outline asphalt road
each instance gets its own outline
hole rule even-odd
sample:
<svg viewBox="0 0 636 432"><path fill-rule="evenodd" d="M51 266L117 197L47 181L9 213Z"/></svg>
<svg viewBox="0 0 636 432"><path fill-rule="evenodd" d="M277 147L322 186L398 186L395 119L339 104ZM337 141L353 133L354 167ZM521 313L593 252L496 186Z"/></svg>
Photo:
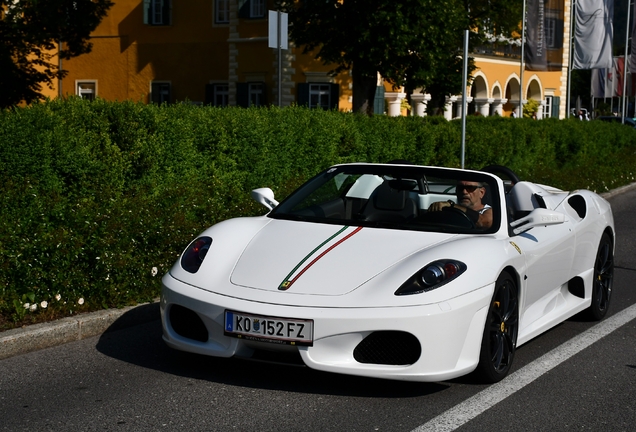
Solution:
<svg viewBox="0 0 636 432"><path fill-rule="evenodd" d="M160 321L156 321L39 351L0 360L0 431L130 431L182 430L205 431L404 431L422 430L498 431L591 430L632 431L636 422L636 252L636 226L633 215L636 210L636 190L610 198L614 212L617 235L614 295L608 316L602 323L590 323L576 316L518 349L513 374L497 386L478 385L469 377L434 384L387 381L328 374L303 368L206 357L173 351L162 343Z"/></svg>

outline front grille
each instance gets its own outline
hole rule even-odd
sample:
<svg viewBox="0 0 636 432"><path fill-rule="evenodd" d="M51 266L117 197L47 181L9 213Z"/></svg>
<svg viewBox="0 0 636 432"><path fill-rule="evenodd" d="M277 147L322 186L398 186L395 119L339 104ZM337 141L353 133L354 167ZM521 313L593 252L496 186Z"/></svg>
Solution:
<svg viewBox="0 0 636 432"><path fill-rule="evenodd" d="M397 365L408 365L413 364L420 358L421 352L421 346L418 339L413 335L409 333L398 331L378 331L371 334L358 344L354 350L354 356L355 360L361 363L374 364Z"/></svg>
<svg viewBox="0 0 636 432"><path fill-rule="evenodd" d="M191 339L202 342L208 342L208 331L200 317L193 311L180 305L174 304L170 306L169 317L170 323L174 331L179 335L185 338Z"/></svg>

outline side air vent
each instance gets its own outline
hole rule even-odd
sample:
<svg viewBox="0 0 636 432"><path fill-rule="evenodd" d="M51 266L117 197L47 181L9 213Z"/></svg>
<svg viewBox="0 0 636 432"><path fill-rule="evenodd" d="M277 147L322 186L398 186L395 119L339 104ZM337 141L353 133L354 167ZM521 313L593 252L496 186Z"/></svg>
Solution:
<svg viewBox="0 0 636 432"><path fill-rule="evenodd" d="M574 195L568 199L568 203L576 212L581 219L585 218L587 209L587 206L585 200L582 196L578 195Z"/></svg>
<svg viewBox="0 0 636 432"><path fill-rule="evenodd" d="M421 346L418 339L413 335L409 333L397 331L378 331L371 334L361 341L354 350L354 357L359 363L393 365L408 365L413 364L420 358L421 352Z"/></svg>
<svg viewBox="0 0 636 432"><path fill-rule="evenodd" d="M177 304L176 304L170 306L169 315L170 324L175 332L182 337L202 342L208 342L208 331L200 317L193 311Z"/></svg>
<svg viewBox="0 0 636 432"><path fill-rule="evenodd" d="M583 299L585 296L585 289L583 280L579 277L575 277L568 282L568 290L571 294L575 296Z"/></svg>

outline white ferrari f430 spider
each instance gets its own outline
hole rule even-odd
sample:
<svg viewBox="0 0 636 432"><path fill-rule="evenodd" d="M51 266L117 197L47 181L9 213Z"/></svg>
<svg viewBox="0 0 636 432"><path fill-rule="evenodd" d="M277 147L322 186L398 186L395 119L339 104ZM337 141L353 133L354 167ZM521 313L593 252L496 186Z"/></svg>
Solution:
<svg viewBox="0 0 636 432"><path fill-rule="evenodd" d="M494 166L478 171L419 166L406 163L334 165L314 177L278 204L270 188L253 190L252 196L270 210L265 216L230 219L212 226L191 242L162 281L161 315L164 341L172 348L211 356L257 358L293 357L316 370L381 378L417 381L443 381L475 371L485 382L497 382L509 373L517 347L581 311L597 321L606 315L612 291L614 240L613 214L607 201L588 190L565 191L521 180L506 167Z"/></svg>

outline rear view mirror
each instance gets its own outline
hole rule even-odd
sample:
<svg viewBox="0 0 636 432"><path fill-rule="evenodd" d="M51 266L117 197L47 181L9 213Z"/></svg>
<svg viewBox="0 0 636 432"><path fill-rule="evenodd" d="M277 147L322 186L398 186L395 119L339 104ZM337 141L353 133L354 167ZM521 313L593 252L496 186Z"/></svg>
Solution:
<svg viewBox="0 0 636 432"><path fill-rule="evenodd" d="M251 197L257 202L263 205L270 210L271 210L279 204L279 202L275 200L274 192L269 188L259 188L251 191Z"/></svg>

